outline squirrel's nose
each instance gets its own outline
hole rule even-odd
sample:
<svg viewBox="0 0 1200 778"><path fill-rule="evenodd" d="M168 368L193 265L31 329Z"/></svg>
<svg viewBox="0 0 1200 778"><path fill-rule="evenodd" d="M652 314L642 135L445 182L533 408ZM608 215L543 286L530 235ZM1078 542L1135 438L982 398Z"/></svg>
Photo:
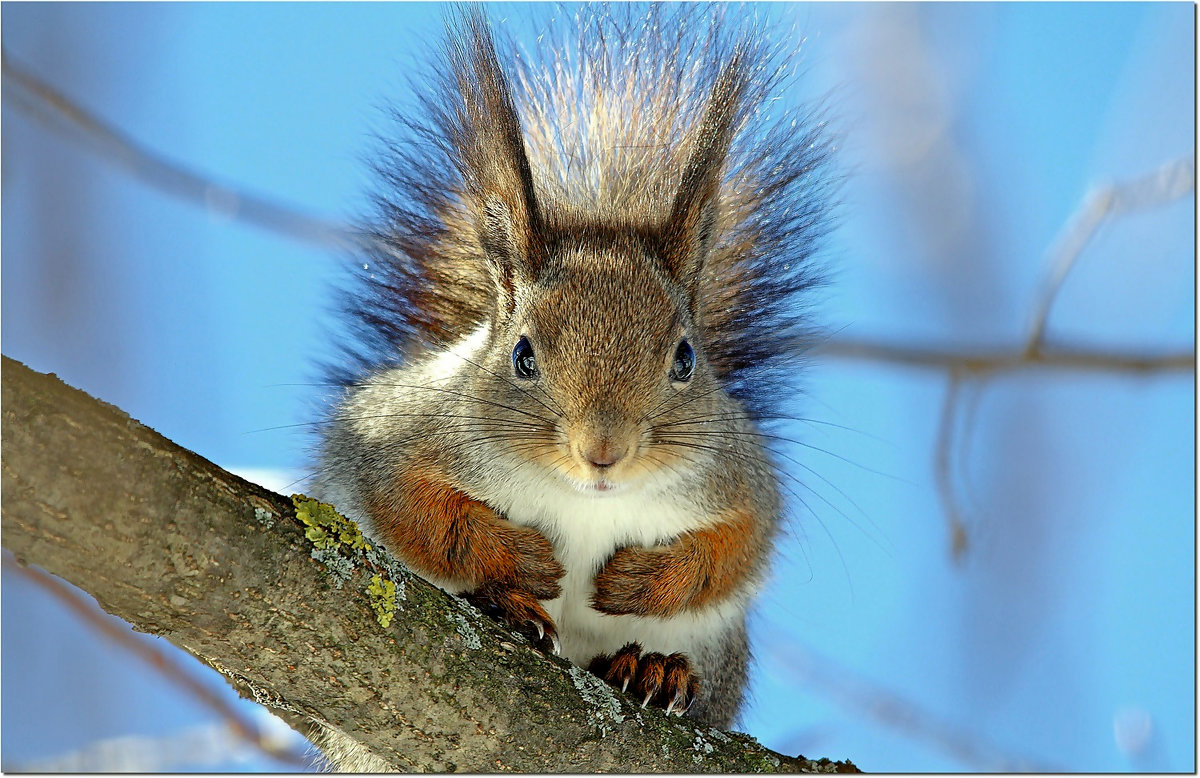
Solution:
<svg viewBox="0 0 1200 778"><path fill-rule="evenodd" d="M621 460L628 451L628 446L622 446L610 440L601 440L592 442L582 449L581 453L586 460L595 467L602 470L609 468Z"/></svg>

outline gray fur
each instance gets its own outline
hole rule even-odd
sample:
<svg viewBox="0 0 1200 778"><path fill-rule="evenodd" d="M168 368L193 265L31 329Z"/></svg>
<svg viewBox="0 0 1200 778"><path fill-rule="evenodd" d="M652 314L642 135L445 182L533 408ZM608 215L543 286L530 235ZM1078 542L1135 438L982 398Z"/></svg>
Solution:
<svg viewBox="0 0 1200 778"><path fill-rule="evenodd" d="M359 338L322 435L314 490L377 535L369 506L394 501L400 475L427 466L450 475L455 488L515 524L540 531L566 570L560 598L544 603L562 633L564 654L581 666L627 639L664 653L683 651L702 681L689 717L727 729L741 709L749 656L744 615L764 572L781 514L778 478L759 427L773 415L810 331L796 300L818 280L810 258L827 216L824 136L806 115L763 107L789 82L787 51L757 26L729 27L714 8L586 6L552 30L531 57L492 29L478 8L453 15L435 83L423 93L425 116L409 120L379 169L387 186L373 228L378 247L349 307ZM591 581L620 548L664 545L732 516L752 517L738 553L750 575L736 590L701 608L666 618L590 609ZM319 735L341 767L379 767L331 731ZM532 343L538 374L532 381L514 375L511 352L522 337ZM695 372L686 383L669 378L674 354L684 339L695 348ZM434 582L456 592L479 583L451 578ZM629 451L608 470L598 470L595 458Z"/></svg>

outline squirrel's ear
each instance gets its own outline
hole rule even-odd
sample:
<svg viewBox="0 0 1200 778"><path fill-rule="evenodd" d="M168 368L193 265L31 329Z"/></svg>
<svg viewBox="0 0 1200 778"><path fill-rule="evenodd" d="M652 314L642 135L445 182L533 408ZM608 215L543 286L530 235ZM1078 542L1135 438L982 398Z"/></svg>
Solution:
<svg viewBox="0 0 1200 778"><path fill-rule="evenodd" d="M669 275L686 288L694 298L703 265L715 243L719 204L719 195L724 168L746 84L740 54L736 54L722 70L711 91L703 117L694 135L695 140L688 160L684 168L668 220L664 227L664 243L663 260Z"/></svg>
<svg viewBox="0 0 1200 778"><path fill-rule="evenodd" d="M465 186L464 194L475 223L476 234L501 298L501 305L511 310L515 285L531 283L537 278L542 256L540 219L531 170L518 117L506 76L498 61L489 25L480 9L473 7L458 14L459 29L449 35L448 54L460 103L455 107L454 156Z"/></svg>

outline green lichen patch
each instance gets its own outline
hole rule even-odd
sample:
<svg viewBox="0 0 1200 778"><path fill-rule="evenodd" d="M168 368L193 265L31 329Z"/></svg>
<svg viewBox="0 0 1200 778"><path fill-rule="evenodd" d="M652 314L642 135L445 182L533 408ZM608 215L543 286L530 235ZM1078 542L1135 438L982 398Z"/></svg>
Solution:
<svg viewBox="0 0 1200 778"><path fill-rule="evenodd" d="M402 563L380 548L376 548L368 544L364 552L369 568L381 571L397 585L397 598L402 601L407 599L405 580L410 571Z"/></svg>
<svg viewBox="0 0 1200 778"><path fill-rule="evenodd" d="M377 549L366 540L356 523L338 513L331 505L314 500L302 494L297 494L292 496L297 517L305 527L305 536L313 546L310 556L324 566L327 574L335 587L339 588L351 578L357 566L361 565L374 573L366 590L369 603L380 626L387 628L398 608L397 599L405 599L405 584L406 568L381 549Z"/></svg>
<svg viewBox="0 0 1200 778"><path fill-rule="evenodd" d="M297 512L297 517L307 528L305 534L317 549L337 549L343 544L356 551L371 549L356 523L339 514L331 505L314 500L302 495L293 495L292 500Z"/></svg>
<svg viewBox="0 0 1200 778"><path fill-rule="evenodd" d="M389 626L394 615L397 610L395 584L391 580L376 574L372 576L371 582L366 591L372 608L376 615L376 619L381 626L385 628Z"/></svg>

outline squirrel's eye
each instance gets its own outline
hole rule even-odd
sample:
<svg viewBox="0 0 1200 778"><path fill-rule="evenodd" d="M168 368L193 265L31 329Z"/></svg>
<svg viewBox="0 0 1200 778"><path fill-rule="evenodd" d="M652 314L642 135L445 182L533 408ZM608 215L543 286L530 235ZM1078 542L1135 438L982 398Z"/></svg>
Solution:
<svg viewBox="0 0 1200 778"><path fill-rule="evenodd" d="M522 335L514 349L512 355L513 367L517 376L524 379L531 379L537 376L537 369L533 349L526 337Z"/></svg>
<svg viewBox="0 0 1200 778"><path fill-rule="evenodd" d="M694 352L687 340L683 338L676 349L673 365L670 374L671 379L678 382L688 382L692 376L695 364L695 357Z"/></svg>

